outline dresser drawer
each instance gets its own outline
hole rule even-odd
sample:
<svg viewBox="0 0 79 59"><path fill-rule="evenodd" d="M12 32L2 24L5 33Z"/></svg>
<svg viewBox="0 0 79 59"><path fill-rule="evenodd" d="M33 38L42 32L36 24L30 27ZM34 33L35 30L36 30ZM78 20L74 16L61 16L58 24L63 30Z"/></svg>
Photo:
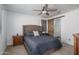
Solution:
<svg viewBox="0 0 79 59"><path fill-rule="evenodd" d="M75 55L79 55L79 34L75 34L73 35L74 37L74 53Z"/></svg>

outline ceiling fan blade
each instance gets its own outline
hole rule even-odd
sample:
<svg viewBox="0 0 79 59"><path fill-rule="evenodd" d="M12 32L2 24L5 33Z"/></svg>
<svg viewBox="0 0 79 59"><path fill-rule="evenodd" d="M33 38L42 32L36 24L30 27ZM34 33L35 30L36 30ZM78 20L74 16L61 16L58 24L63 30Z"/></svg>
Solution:
<svg viewBox="0 0 79 59"><path fill-rule="evenodd" d="M46 14L47 15L49 15L48 11Z"/></svg>
<svg viewBox="0 0 79 59"><path fill-rule="evenodd" d="M43 11L41 10L32 10L35 11Z"/></svg>
<svg viewBox="0 0 79 59"><path fill-rule="evenodd" d="M42 12L38 14L39 15L43 14L42 13Z"/></svg>
<svg viewBox="0 0 79 59"><path fill-rule="evenodd" d="M45 6L44 5L42 11L46 10L45 9Z"/></svg>
<svg viewBox="0 0 79 59"><path fill-rule="evenodd" d="M49 11L57 11L57 9L48 9L50 10L46 10Z"/></svg>

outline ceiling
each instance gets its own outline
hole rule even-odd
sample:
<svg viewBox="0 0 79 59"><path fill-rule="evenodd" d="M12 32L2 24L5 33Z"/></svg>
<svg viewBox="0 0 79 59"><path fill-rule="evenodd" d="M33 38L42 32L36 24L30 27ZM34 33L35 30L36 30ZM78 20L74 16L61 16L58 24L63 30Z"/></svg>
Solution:
<svg viewBox="0 0 79 59"><path fill-rule="evenodd" d="M41 12L33 11L34 9L41 10L44 5L45 4L5 4L4 6L7 11L9 11L21 13L31 15L37 15ZM55 15L67 12L72 10L77 9L79 8L79 4L48 4L48 8L53 9L58 9L58 11L56 12L50 12L51 15Z"/></svg>

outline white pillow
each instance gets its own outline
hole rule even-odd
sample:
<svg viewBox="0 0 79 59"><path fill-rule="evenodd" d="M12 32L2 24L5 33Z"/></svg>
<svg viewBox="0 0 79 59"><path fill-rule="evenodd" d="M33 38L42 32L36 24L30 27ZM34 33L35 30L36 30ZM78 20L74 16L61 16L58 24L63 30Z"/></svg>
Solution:
<svg viewBox="0 0 79 59"><path fill-rule="evenodd" d="M37 31L33 31L34 35L35 36L39 36L39 32Z"/></svg>

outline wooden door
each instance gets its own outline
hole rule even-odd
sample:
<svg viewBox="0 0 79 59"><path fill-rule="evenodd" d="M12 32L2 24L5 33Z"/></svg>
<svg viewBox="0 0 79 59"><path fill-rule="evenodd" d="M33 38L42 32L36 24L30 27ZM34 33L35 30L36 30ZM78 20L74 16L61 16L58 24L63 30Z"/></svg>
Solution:
<svg viewBox="0 0 79 59"><path fill-rule="evenodd" d="M48 34L51 36L55 35L54 34L54 21L55 20L52 19L48 20Z"/></svg>

